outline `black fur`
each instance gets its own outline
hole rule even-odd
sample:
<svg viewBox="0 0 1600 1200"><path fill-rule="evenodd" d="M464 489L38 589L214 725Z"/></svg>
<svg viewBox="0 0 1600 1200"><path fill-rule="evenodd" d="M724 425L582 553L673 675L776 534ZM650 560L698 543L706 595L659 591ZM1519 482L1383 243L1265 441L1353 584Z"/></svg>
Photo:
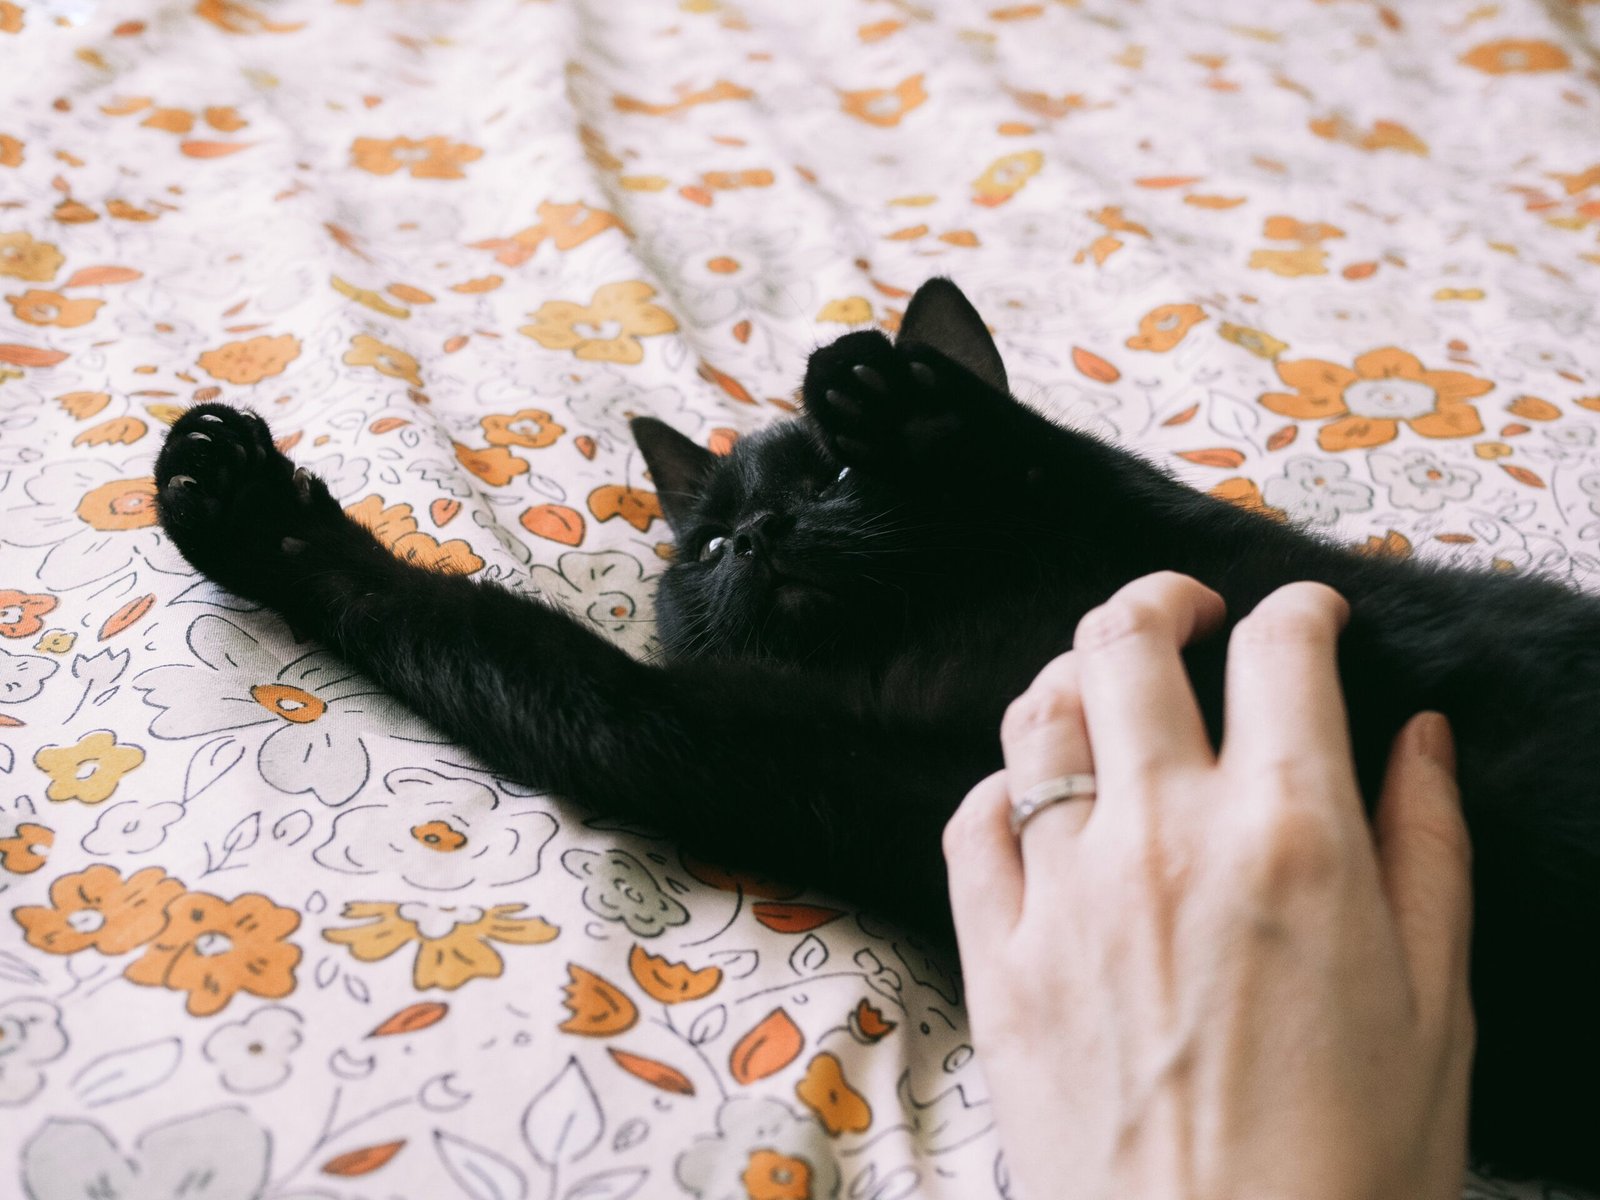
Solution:
<svg viewBox="0 0 1600 1200"><path fill-rule="evenodd" d="M805 418L747 436L722 460L651 419L634 424L679 547L657 597L665 662L639 664L566 615L496 587L398 562L274 447L260 418L215 404L190 409L174 426L156 464L161 522L189 563L231 590L265 604L337 651L499 771L597 810L671 830L695 855L832 890L912 928L949 939L940 830L969 786L1000 765L996 730L1004 708L1049 658L1069 648L1076 619L1128 580L1161 568L1189 573L1222 593L1235 620L1286 581L1322 580L1353 602L1340 657L1363 788L1374 796L1393 733L1416 710L1439 709L1453 722L1475 858L1474 994L1480 1032L1473 1115L1474 1148L1496 1168L1600 1185L1600 994L1600 828L1594 794L1600 781L1600 602L1539 579L1467 573L1351 553L1189 490L1138 457L1052 423L1011 398L988 331L952 283L936 279L916 294L896 344L876 332L851 333L812 355L804 383ZM1188 663L1214 734L1219 732L1223 638L1192 650Z"/></svg>

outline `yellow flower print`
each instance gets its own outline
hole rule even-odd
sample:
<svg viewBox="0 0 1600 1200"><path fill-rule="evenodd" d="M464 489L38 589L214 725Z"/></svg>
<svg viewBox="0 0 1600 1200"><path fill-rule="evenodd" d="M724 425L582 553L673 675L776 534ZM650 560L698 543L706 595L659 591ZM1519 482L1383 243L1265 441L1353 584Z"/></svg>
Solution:
<svg viewBox="0 0 1600 1200"><path fill-rule="evenodd" d="M50 800L59 802L77 800L87 804L99 804L112 795L123 777L140 766L145 758L144 751L136 745L118 743L113 732L99 730L85 735L75 745L66 747L46 746L34 754L34 764L52 780L45 794Z"/></svg>
<svg viewBox="0 0 1600 1200"><path fill-rule="evenodd" d="M403 380L415 387L422 387L418 360L411 355L365 334L358 334L351 339L351 347L342 358L346 365L371 367L386 376Z"/></svg>
<svg viewBox="0 0 1600 1200"><path fill-rule="evenodd" d="M184 885L159 867L145 867L124 880L118 870L106 865L95 865L81 872L61 876L52 882L49 891L50 906L18 907L13 914L29 945L52 954L71 955L90 948L111 957L125 953L155 938L167 924L166 905L185 892Z"/></svg>
<svg viewBox="0 0 1600 1200"><path fill-rule="evenodd" d="M53 243L36 241L29 233L0 233L0 276L8 276L31 282L42 282L52 279L64 261L64 257Z"/></svg>
<svg viewBox="0 0 1600 1200"><path fill-rule="evenodd" d="M841 105L844 112L865 122L880 127L892 127L898 125L905 116L927 100L922 73L908 77L890 89L871 89L841 92Z"/></svg>
<svg viewBox="0 0 1600 1200"><path fill-rule="evenodd" d="M414 140L402 137L388 140L369 138L355 138L350 150L352 165L375 174L390 175L403 169L408 171L413 178L464 179L462 165L478 160L484 155L480 148L467 144L451 142L448 138L437 136Z"/></svg>
<svg viewBox="0 0 1600 1200"><path fill-rule="evenodd" d="M188 993L187 1010L193 1016L209 1016L225 1008L240 991L263 998L280 999L295 990L294 970L301 957L301 949L285 940L300 925L300 914L293 909L279 906L260 894L246 894L230 902L205 893L185 893L170 900L166 907L167 923L143 955L123 972L125 979L146 986L158 986Z"/></svg>
<svg viewBox="0 0 1600 1200"><path fill-rule="evenodd" d="M276 336L260 336L241 341L230 342L216 349L203 352L198 359L199 366L214 378L234 384L252 384L281 373L302 353L299 338L285 334Z"/></svg>
<svg viewBox="0 0 1600 1200"><path fill-rule="evenodd" d="M535 409L524 409L510 415L493 414L482 418L480 422L487 440L491 445L500 446L514 445L526 448L541 448L551 445L565 432L565 428L554 421L550 413Z"/></svg>
<svg viewBox="0 0 1600 1200"><path fill-rule="evenodd" d="M534 323L520 327L520 331L550 350L571 350L579 359L627 364L641 362L644 353L638 338L673 332L679 327L670 312L647 302L656 294L653 288L643 281L633 280L600 286L588 306L566 301L548 301L531 315Z"/></svg>
<svg viewBox="0 0 1600 1200"><path fill-rule="evenodd" d="M1355 358L1354 369L1314 359L1278 363L1277 370L1284 382L1297 390L1293 393L1267 393L1259 401L1271 411L1300 420L1333 418L1318 431L1318 444L1323 450L1336 451L1376 446L1396 439L1401 422L1420 435L1432 438L1467 437L1483 432L1481 419L1469 400L1491 390L1492 382L1462 372L1425 370L1418 358L1395 347L1386 347Z"/></svg>
<svg viewBox="0 0 1600 1200"><path fill-rule="evenodd" d="M769 1148L758 1148L751 1153L746 1168L740 1177L750 1200L814 1200L811 1185L811 1167L804 1159L781 1154Z"/></svg>
<svg viewBox="0 0 1600 1200"><path fill-rule="evenodd" d="M438 906L422 903L358 902L346 904L342 914L349 919L369 919L367 924L341 929L324 930L325 940L348 947L354 957L363 962L380 961L413 944L418 947L413 969L413 982L418 991L436 987L453 991L474 978L495 978L503 974L504 961L490 943L529 945L551 941L560 931L538 917L515 917L526 905L504 904L487 909L466 905Z"/></svg>
<svg viewBox="0 0 1600 1200"><path fill-rule="evenodd" d="M973 199L975 203L991 207L998 206L1013 197L1043 166L1045 156L1036 149L1006 155L995 160L973 183Z"/></svg>
<svg viewBox="0 0 1600 1200"><path fill-rule="evenodd" d="M1570 58L1562 48L1548 41L1528 39L1504 39L1479 45L1461 57L1461 62L1483 72L1497 75L1565 70L1570 66Z"/></svg>
<svg viewBox="0 0 1600 1200"><path fill-rule="evenodd" d="M33 873L44 866L54 842L54 832L50 828L30 822L20 822L11 836L0 838L0 869L17 875Z"/></svg>

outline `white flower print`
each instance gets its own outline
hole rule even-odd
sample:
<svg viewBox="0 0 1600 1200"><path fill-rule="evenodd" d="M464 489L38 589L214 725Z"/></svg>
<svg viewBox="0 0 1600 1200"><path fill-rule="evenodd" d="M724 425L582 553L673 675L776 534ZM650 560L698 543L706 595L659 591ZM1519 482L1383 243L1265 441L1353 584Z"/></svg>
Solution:
<svg viewBox="0 0 1600 1200"><path fill-rule="evenodd" d="M1453 502L1468 499L1481 475L1471 467L1448 463L1428 448L1403 451L1373 451L1367 457L1373 480L1389 488L1389 502L1397 507L1424 512L1438 512L1447 500Z"/></svg>
<svg viewBox="0 0 1600 1200"><path fill-rule="evenodd" d="M32 699L40 694L46 682L59 668L59 664L47 658L17 654L0 649L0 704L18 703Z"/></svg>
<svg viewBox="0 0 1600 1200"><path fill-rule="evenodd" d="M752 227L698 226L689 233L667 234L659 240L672 302L698 324L716 323L754 310L779 318L804 320L812 315L815 293L811 270L827 258L826 252L796 249L799 233L796 228L766 230Z"/></svg>
<svg viewBox="0 0 1600 1200"><path fill-rule="evenodd" d="M454 891L477 884L504 885L527 879L539 872L542 852L557 830L556 821L547 813L525 807L526 800L503 806L493 790L473 780L453 778L422 768L405 768L388 772L383 783L393 799L349 809L337 817L328 838L312 855L322 865L345 873L396 876L415 887L432 891Z"/></svg>
<svg viewBox="0 0 1600 1200"><path fill-rule="evenodd" d="M817 1121L795 1115L784 1103L772 1098L737 1097L724 1102L718 1112L716 1134L698 1137L676 1162L678 1184L700 1200L745 1200L758 1189L746 1185L752 1180L764 1186L760 1194L803 1195L818 1200L836 1195L840 1184L840 1172L827 1133Z"/></svg>
<svg viewBox="0 0 1600 1200"><path fill-rule="evenodd" d="M136 854L147 853L163 843L168 829L186 814L183 805L173 802L123 801L110 806L100 816L94 828L82 841L83 849L91 854L104 857L122 854Z"/></svg>
<svg viewBox="0 0 1600 1200"><path fill-rule="evenodd" d="M645 578L641 564L633 556L617 551L594 553L572 551L560 555L555 569L536 565L531 572L531 584L539 596L589 620L618 645L636 655L646 654L655 644L654 577Z"/></svg>
<svg viewBox="0 0 1600 1200"><path fill-rule="evenodd" d="M23 1181L30 1200L86 1200L90 1197L114 1197L118 1200L169 1200L180 1196L203 1200L255 1200L265 1185L270 1157L269 1135L254 1118L240 1108L219 1108L159 1125L142 1133L136 1144L137 1156L124 1155L99 1124L81 1119L50 1119L23 1147L21 1159Z"/></svg>
<svg viewBox="0 0 1600 1200"><path fill-rule="evenodd" d="M269 1090L287 1079L291 1070L290 1057L303 1041L301 1017L289 1008L273 1005L259 1010L243 1021L220 1026L206 1040L203 1046L205 1059L217 1066L224 1088L237 1093L257 1093Z"/></svg>
<svg viewBox="0 0 1600 1200"><path fill-rule="evenodd" d="M1368 511L1372 508L1373 489L1364 484L1349 480L1350 467L1346 462L1302 456L1287 461L1283 475L1267 480L1261 489L1266 505L1284 510L1291 518L1316 524L1331 525L1345 514Z"/></svg>
<svg viewBox="0 0 1600 1200"><path fill-rule="evenodd" d="M25 997L0 1004L0 1107L18 1106L27 1102L44 1087L45 1077L39 1067L62 1056L68 1044L59 1009L46 999Z"/></svg>
<svg viewBox="0 0 1600 1200"><path fill-rule="evenodd" d="M38 580L47 591L68 591L123 570L142 555L157 569L169 573L187 573L189 569L166 544L155 522L153 481L137 467L116 465L100 460L53 463L25 482L23 490L33 503L0 509L0 538L13 545L28 548L51 546L38 570Z"/></svg>
<svg viewBox="0 0 1600 1200"><path fill-rule="evenodd" d="M620 921L638 937L655 937L669 927L686 924L690 914L680 903L661 889L649 869L634 856L618 848L604 853L573 848L562 855L562 864L569 873L586 883L582 899L588 910L607 920Z"/></svg>
<svg viewBox="0 0 1600 1200"><path fill-rule="evenodd" d="M347 803L367 781L370 761L365 740L377 732L411 741L438 742L444 740L400 704L378 692L377 687L328 651L313 650L287 662L253 635L219 615L204 614L191 623L187 642L202 666L174 665L152 668L135 677L134 687L145 694L145 703L162 711L149 728L157 738L178 739L251 728L270 728L258 751L257 764L263 779L278 790L292 794L310 792L329 807Z"/></svg>

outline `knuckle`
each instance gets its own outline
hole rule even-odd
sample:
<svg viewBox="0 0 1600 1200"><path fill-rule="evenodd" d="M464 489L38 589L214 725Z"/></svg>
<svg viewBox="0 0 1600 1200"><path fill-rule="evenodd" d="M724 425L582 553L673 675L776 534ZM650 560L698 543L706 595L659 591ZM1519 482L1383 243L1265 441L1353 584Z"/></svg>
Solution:
<svg viewBox="0 0 1600 1200"><path fill-rule="evenodd" d="M1083 650L1096 650L1133 637L1153 634L1165 624L1165 615L1161 606L1150 596L1126 589L1101 606L1092 610L1079 621L1073 647Z"/></svg>
<svg viewBox="0 0 1600 1200"><path fill-rule="evenodd" d="M1056 686L1042 678L1007 706L1001 721L1001 738L1003 743L1015 742L1042 728L1069 726L1083 721L1082 701L1075 686Z"/></svg>
<svg viewBox="0 0 1600 1200"><path fill-rule="evenodd" d="M1244 875L1258 896L1270 902L1308 891L1323 889L1340 874L1345 861L1346 835L1330 811L1319 805L1295 801L1262 804L1238 843Z"/></svg>
<svg viewBox="0 0 1600 1200"><path fill-rule="evenodd" d="M1336 638L1348 615L1348 604L1336 591L1320 583L1297 582L1274 591L1238 624L1235 634L1248 642L1266 643L1331 641Z"/></svg>

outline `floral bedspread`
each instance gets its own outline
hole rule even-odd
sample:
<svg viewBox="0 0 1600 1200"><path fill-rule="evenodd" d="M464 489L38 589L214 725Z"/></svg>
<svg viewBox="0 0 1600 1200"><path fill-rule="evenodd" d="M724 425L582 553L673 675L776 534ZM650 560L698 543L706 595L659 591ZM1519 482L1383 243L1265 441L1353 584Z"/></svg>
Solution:
<svg viewBox="0 0 1600 1200"><path fill-rule="evenodd" d="M954 0L177 1L0 3L0 1196L458 1199L1010 1197L950 963L841 903L692 862L656 832L614 825L489 773L315 645L186 571L153 522L151 463L165 425L194 400L250 405L396 553L558 601L640 654L652 649L652 588L671 546L625 422L650 412L715 448L789 414L807 350L856 325L895 326L911 289L935 272L956 277L994 324L1020 394L1078 425L1140 447L1197 486L1379 554L1420 555L1596 585L1600 562L1600 7L1591 0L1240 3Z"/></svg>

